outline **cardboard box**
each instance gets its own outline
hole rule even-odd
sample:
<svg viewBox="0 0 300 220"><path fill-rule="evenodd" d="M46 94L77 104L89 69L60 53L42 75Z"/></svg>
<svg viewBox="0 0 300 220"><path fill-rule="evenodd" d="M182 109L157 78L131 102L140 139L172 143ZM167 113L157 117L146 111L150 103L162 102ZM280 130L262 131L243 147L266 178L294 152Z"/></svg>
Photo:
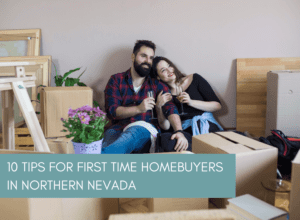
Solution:
<svg viewBox="0 0 300 220"><path fill-rule="evenodd" d="M109 220L156 220L160 219L167 220L217 220L235 220L236 218L229 211L224 209L225 210L205 210L183 211L166 212L162 213L149 213L141 214L137 213L133 214L128 214L110 215Z"/></svg>
<svg viewBox="0 0 300 220"><path fill-rule="evenodd" d="M41 126L43 131L46 138L51 137L58 137L65 136L67 132L61 132L64 128L62 123L61 118L68 119L68 112L69 108L75 109L83 106L88 105L92 106L93 102L93 92L91 88L87 87L74 87L46 87L41 90Z"/></svg>
<svg viewBox="0 0 300 220"><path fill-rule="evenodd" d="M292 172L291 181L292 187L291 185L290 202L290 220L296 220L300 219L300 150L292 162Z"/></svg>
<svg viewBox="0 0 300 220"><path fill-rule="evenodd" d="M147 201L148 207L150 212L161 212L176 211L195 210L204 209L208 209L208 198L148 198Z"/></svg>
<svg viewBox="0 0 300 220"><path fill-rule="evenodd" d="M35 198L0 198L0 219L11 220L16 220L20 219L25 220L70 220L95 219L107 219L110 214L118 213L118 199L102 198Z"/></svg>
<svg viewBox="0 0 300 220"><path fill-rule="evenodd" d="M234 198L228 200L229 204L227 206L227 210L232 211L237 217L237 219L241 219L266 220L272 219L273 220L286 220L287 218L288 213L267 203L248 194Z"/></svg>
<svg viewBox="0 0 300 220"><path fill-rule="evenodd" d="M51 138L46 139L47 143L49 147L50 151L56 154L75 154L74 149L71 139L72 141L72 138L60 137L61 138L49 139Z"/></svg>
<svg viewBox="0 0 300 220"><path fill-rule="evenodd" d="M236 196L247 194L250 194L264 201L265 190L261 183L263 180L270 179L276 179L278 149L274 147L265 144L246 137L233 132L218 132L216 133L212 133L195 136L193 136L192 145L192 150L194 153L213 154L236 154ZM227 202L226 199L214 199L209 200L219 208L224 208ZM274 205L275 197L269 197L268 203Z"/></svg>

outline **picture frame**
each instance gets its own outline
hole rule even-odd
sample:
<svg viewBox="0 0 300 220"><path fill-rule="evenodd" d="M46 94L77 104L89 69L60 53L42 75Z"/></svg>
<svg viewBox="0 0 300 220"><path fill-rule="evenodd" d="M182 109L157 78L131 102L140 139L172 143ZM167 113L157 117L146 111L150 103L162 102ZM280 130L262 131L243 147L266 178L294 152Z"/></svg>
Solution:
<svg viewBox="0 0 300 220"><path fill-rule="evenodd" d="M0 30L0 42L3 41L27 41L27 52L26 56L39 56L40 54L41 34L41 29L20 29L18 30Z"/></svg>

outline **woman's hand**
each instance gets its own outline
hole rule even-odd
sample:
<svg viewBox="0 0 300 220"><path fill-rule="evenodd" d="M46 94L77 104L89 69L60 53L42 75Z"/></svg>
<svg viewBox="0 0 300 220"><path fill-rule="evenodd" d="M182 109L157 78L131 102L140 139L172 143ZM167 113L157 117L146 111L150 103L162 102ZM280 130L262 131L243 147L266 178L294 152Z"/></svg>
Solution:
<svg viewBox="0 0 300 220"><path fill-rule="evenodd" d="M171 100L172 100L172 95L169 93L161 94L164 92L162 91L158 94L157 98L156 107L160 108L165 105L165 104Z"/></svg>
<svg viewBox="0 0 300 220"><path fill-rule="evenodd" d="M179 101L180 99L181 103L185 103L189 105L191 103L191 99L188 93L184 92L182 92L179 97Z"/></svg>

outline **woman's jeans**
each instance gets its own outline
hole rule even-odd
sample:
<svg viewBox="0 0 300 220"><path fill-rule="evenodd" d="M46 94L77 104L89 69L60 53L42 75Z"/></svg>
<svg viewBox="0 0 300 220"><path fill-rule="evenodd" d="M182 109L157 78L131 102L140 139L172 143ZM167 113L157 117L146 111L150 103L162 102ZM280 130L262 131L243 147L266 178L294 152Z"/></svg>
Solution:
<svg viewBox="0 0 300 220"><path fill-rule="evenodd" d="M124 154L133 152L137 152L141 150L147 145L150 147L151 142L150 133L147 129L141 126L135 126L129 127L126 131L118 130L114 129L119 125L117 125L110 127L104 134L104 138L102 146L102 150L101 154Z"/></svg>

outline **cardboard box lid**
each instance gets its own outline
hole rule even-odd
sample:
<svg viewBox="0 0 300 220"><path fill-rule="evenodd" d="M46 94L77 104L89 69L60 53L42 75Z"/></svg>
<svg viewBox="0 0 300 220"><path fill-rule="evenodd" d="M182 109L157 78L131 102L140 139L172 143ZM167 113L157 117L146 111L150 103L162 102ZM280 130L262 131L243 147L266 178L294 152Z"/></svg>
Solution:
<svg viewBox="0 0 300 220"><path fill-rule="evenodd" d="M193 136L193 139L197 139L201 141L202 142L201 147L201 151L206 152L212 153L235 154L243 153L248 152L252 152L253 150L241 144L237 144L225 138L224 137L214 133L207 133L209 134L204 134L196 136ZM214 150L211 148L214 147Z"/></svg>
<svg viewBox="0 0 300 220"><path fill-rule="evenodd" d="M215 133L230 140L238 143L251 148L255 150L268 149L270 149L275 148L271 146L255 140L242 135L240 135L234 132L217 132Z"/></svg>
<svg viewBox="0 0 300 220"><path fill-rule="evenodd" d="M138 213L132 214L126 214L110 215L109 220L155 220L159 219L170 220L220 220L235 220L236 218L230 212L230 211L223 209L219 209L221 210L206 210L184 211L165 212L159 213L148 213L142 214Z"/></svg>
<svg viewBox="0 0 300 220"><path fill-rule="evenodd" d="M258 218L258 219L267 220L282 216L289 214L288 213L265 202L251 195L247 194L231 199L228 200L229 204L227 208L237 212L238 213L244 217L249 217L245 215L244 214L244 213L252 215ZM237 207L239 208L239 210L234 208ZM234 206L231 205L233 204Z"/></svg>

